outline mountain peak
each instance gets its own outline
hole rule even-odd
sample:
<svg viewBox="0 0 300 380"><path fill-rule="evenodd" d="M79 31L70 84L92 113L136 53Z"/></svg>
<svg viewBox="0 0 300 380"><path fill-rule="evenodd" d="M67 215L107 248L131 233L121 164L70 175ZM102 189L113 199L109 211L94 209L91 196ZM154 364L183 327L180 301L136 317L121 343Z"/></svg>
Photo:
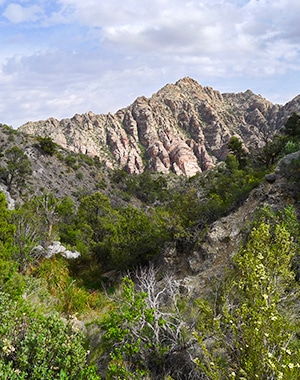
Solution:
<svg viewBox="0 0 300 380"><path fill-rule="evenodd" d="M57 143L70 150L97 157L109 167L125 169L128 173L140 173L145 170L191 176L212 167L227 156L227 144L232 136L239 136L246 148L250 146L259 147L265 142L266 132L270 136L283 126L288 116L293 112L300 110L300 96L283 107L272 103L248 89L242 93L230 93L222 94L211 87L202 87L196 80L185 76L174 84L167 84L149 99L143 96L136 99L133 104L113 114L97 115L91 112L83 115L76 115L72 118L59 121L55 119L24 124L19 130L30 134L50 137Z"/></svg>
<svg viewBox="0 0 300 380"><path fill-rule="evenodd" d="M187 76L188 77L184 77L178 80L175 84L175 85L180 86L180 85L189 86L195 86L199 87L200 86L201 88L201 85L195 80L194 79Z"/></svg>

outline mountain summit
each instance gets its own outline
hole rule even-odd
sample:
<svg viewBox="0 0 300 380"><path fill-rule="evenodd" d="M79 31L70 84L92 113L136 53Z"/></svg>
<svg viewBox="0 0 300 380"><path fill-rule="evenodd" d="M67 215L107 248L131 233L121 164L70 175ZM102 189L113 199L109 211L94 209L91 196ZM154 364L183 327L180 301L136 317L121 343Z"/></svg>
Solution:
<svg viewBox="0 0 300 380"><path fill-rule="evenodd" d="M148 170L166 173L172 172L179 175L192 176L213 167L216 163L226 157L228 140L233 136L239 137L246 148L262 146L280 129L291 114L300 110L300 95L283 106L275 104L249 90L241 93L222 93L210 87L204 87L194 80L186 77L173 84L167 84L150 98L138 97L129 107L121 109L114 114L95 114L91 112L82 115L76 114L72 118L59 120L53 118L43 121L29 122L20 127L20 131L37 136L51 137L53 141L72 151L99 157L100 161L111 168L122 168L133 175Z"/></svg>

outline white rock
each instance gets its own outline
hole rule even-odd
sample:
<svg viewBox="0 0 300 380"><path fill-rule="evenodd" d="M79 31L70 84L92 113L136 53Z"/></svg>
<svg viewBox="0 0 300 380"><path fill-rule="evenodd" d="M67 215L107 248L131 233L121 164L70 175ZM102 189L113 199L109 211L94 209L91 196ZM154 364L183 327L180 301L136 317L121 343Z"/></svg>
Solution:
<svg viewBox="0 0 300 380"><path fill-rule="evenodd" d="M80 256L80 253L76 251L72 251L68 250L58 241L55 241L50 244L45 251L45 257L47 258L51 258L53 255L60 254L68 259L72 259L77 258Z"/></svg>

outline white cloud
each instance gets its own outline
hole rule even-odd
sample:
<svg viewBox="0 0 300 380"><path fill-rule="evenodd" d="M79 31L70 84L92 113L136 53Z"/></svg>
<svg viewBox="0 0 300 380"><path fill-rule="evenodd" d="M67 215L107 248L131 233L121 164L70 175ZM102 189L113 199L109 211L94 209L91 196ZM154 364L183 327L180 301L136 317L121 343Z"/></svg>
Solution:
<svg viewBox="0 0 300 380"><path fill-rule="evenodd" d="M35 5L27 7L23 7L19 4L15 3L11 3L13 4L9 4L3 13L3 16L7 18L10 22L17 24L17 23L28 22L32 22L36 21L41 17L42 11L40 7Z"/></svg>
<svg viewBox="0 0 300 380"><path fill-rule="evenodd" d="M186 55L191 57L219 55L224 63L231 64L233 59L243 59L246 65L254 55L258 72L260 64L265 64L265 51L275 60L275 67L277 57L275 40L279 38L285 41L285 56L279 57L283 66L286 57L291 57L295 48L293 39L300 38L299 27L299 22L293 21L296 13L292 9L300 10L300 4L294 0L272 1L265 0L245 2L237 1L183 1L176 0L154 1L145 0L141 2L127 0L121 3L115 0L108 2L65 0L64 4L72 5L74 12L80 22L100 28L99 38L121 50L126 54L128 51L138 54L153 54L158 56L163 54L171 56Z"/></svg>
<svg viewBox="0 0 300 380"><path fill-rule="evenodd" d="M300 25L298 18L300 11L300 0L122 0L84 0L61 0L49 2L42 0L25 0L8 4L4 11L5 21L0 22L0 81L2 85L0 92L0 122L10 122L15 126L29 120L53 116L59 118L86 111L103 112L113 111L132 102L137 95L149 96L167 82L173 82L184 76L192 76L204 85L210 85L221 91L241 91L249 88L282 101L286 100L300 88Z"/></svg>

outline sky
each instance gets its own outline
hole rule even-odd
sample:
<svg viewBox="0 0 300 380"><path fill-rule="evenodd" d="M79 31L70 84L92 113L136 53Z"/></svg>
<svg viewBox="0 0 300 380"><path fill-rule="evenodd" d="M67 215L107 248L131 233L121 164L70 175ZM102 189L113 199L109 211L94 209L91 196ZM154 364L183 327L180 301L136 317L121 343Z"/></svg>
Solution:
<svg viewBox="0 0 300 380"><path fill-rule="evenodd" d="M300 0L86 0L0 0L0 122L16 128L28 121L42 120L52 117L59 119L71 117L75 114L88 112L101 113L115 112L119 109L128 106L139 96L150 96L168 83L173 83L186 76L193 78L203 86L210 86L221 92L242 92L249 89L275 103L284 104L300 93Z"/></svg>

